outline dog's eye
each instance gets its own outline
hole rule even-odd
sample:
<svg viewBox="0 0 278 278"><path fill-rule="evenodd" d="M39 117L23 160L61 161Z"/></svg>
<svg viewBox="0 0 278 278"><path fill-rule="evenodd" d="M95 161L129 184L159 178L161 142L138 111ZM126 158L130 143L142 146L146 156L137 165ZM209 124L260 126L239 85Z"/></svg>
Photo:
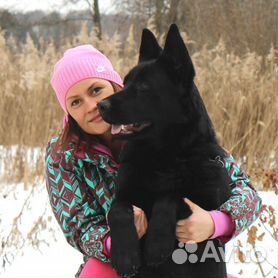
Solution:
<svg viewBox="0 0 278 278"><path fill-rule="evenodd" d="M139 90L145 92L147 92L149 90L149 86L146 82L142 82L140 85Z"/></svg>

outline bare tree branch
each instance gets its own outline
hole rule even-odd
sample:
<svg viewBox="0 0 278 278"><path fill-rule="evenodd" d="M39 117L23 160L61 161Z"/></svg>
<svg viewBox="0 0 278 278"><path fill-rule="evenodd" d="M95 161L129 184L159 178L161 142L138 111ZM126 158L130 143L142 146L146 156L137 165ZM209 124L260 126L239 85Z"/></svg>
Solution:
<svg viewBox="0 0 278 278"><path fill-rule="evenodd" d="M101 18L99 8L99 1L97 0L66 0L65 3L69 3L69 2L73 3L77 3L83 1L87 3L89 12L92 17L92 20L94 24L96 32L97 37L101 40L102 36Z"/></svg>

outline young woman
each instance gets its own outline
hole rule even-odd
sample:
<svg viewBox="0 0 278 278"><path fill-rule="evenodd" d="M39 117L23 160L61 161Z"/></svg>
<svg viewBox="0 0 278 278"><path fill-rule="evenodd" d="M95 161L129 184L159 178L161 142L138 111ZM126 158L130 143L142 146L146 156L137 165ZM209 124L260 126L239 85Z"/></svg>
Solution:
<svg viewBox="0 0 278 278"><path fill-rule="evenodd" d="M84 263L75 277L88 278L100 277L105 278L118 277L110 264L110 237L106 217L115 195L116 185L115 180L119 166L118 160L122 145L120 141L114 141L111 132L111 126L102 119L97 110L97 103L120 90L123 85L120 77L106 57L91 45L83 45L67 50L54 67L51 83L61 107L65 113L63 130L60 136L53 138L47 146L46 161L46 182L51 205L55 216L69 244L81 252L84 256ZM176 236L179 241L186 243L192 241L199 242L211 238L217 238L226 241L239 234L258 217L261 206L261 200L249 180L233 157L222 157L226 168L233 181L231 185L233 194L228 201L215 211L206 211L189 200L185 199L194 213L187 219L178 221L176 228ZM143 210L134 206L134 222L139 239L147 232L147 220Z"/></svg>

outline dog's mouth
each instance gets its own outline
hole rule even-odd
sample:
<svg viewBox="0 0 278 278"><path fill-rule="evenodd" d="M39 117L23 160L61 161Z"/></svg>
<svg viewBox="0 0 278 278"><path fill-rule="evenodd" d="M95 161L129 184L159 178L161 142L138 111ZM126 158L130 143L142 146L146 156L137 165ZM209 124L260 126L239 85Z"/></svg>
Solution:
<svg viewBox="0 0 278 278"><path fill-rule="evenodd" d="M144 122L142 123L138 123L123 125L112 124L111 134L112 133L114 135L125 135L138 133L142 131L151 125L151 123L149 122Z"/></svg>

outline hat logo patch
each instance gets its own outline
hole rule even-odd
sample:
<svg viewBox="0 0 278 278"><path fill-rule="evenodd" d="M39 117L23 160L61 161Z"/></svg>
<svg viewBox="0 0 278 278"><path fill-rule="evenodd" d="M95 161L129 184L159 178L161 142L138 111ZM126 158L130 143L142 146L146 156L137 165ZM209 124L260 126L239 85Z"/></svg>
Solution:
<svg viewBox="0 0 278 278"><path fill-rule="evenodd" d="M101 65L98 65L96 69L97 72L104 72L105 71L105 67Z"/></svg>

